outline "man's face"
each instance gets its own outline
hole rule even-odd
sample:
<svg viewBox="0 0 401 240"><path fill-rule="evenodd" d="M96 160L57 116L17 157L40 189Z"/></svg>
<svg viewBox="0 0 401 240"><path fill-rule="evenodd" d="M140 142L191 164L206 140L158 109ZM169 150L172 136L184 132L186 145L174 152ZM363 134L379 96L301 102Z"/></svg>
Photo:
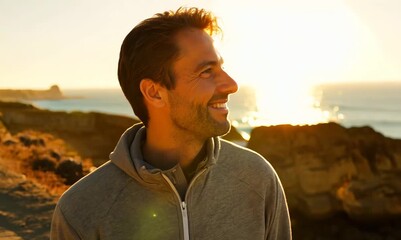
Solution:
<svg viewBox="0 0 401 240"><path fill-rule="evenodd" d="M173 68L176 85L175 89L169 91L168 96L170 111L170 117L174 127L180 130L192 135L197 138L204 139L225 134L230 130L230 124L227 119L228 111L227 105L228 99L228 95L237 91L238 87L236 83L222 68L222 60L215 50L211 37L203 31L198 29L189 29L179 32L176 38L180 51L179 57L173 65Z"/></svg>

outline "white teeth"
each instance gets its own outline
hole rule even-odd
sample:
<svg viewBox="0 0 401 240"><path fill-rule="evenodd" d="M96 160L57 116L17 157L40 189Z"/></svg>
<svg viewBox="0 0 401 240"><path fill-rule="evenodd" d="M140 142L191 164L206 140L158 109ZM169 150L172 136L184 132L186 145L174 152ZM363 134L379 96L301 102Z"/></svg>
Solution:
<svg viewBox="0 0 401 240"><path fill-rule="evenodd" d="M225 109L226 107L226 103L215 103L217 104L213 104L212 107L214 108Z"/></svg>

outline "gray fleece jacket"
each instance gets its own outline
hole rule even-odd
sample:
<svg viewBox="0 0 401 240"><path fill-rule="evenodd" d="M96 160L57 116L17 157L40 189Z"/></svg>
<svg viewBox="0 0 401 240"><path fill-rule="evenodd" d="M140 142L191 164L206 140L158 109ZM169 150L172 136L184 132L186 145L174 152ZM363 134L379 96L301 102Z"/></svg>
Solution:
<svg viewBox="0 0 401 240"><path fill-rule="evenodd" d="M110 160L96 170L79 181L63 194L56 207L51 227L51 239L119 239L151 240L155 239L172 240L206 240L221 239L234 240L291 239L291 230L288 210L282 186L277 175L270 164L257 153L218 138L211 138L207 143L207 158L199 164L197 172L189 184L183 200L175 186L174 181L161 170L149 168L142 158L138 131L143 126L135 125L124 133L110 156Z"/></svg>

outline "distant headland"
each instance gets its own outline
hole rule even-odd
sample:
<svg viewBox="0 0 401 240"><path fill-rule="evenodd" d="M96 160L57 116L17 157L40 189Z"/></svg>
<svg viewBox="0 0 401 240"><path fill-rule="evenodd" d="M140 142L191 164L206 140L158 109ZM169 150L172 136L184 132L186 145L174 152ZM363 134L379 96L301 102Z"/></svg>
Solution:
<svg viewBox="0 0 401 240"><path fill-rule="evenodd" d="M0 100L5 101L20 101L41 100L55 100L64 99L66 98L61 91L58 85L53 85L48 89L44 90L40 90L18 89L0 89Z"/></svg>

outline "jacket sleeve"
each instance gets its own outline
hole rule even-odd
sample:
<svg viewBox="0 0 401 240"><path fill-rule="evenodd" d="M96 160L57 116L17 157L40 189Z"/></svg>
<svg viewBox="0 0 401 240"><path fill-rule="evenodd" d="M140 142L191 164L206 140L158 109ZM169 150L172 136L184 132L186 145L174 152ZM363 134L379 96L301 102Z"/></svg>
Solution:
<svg viewBox="0 0 401 240"><path fill-rule="evenodd" d="M72 226L68 223L63 214L61 210L59 205L57 205L53 214L53 217L51 225L50 235L50 239L53 240L65 240L70 239L72 240L77 239L81 239L81 238Z"/></svg>
<svg viewBox="0 0 401 240"><path fill-rule="evenodd" d="M291 225L288 207L283 187L276 173L274 184L268 191L267 196L271 196L266 199L266 240L291 240L292 238Z"/></svg>

